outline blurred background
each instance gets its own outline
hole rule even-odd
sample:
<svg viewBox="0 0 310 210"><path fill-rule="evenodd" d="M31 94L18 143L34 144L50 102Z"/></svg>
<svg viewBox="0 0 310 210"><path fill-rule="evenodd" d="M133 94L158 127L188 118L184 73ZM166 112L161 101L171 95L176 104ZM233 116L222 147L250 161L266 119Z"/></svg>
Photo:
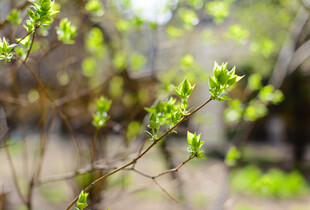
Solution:
<svg viewBox="0 0 310 210"><path fill-rule="evenodd" d="M89 197L89 209L234 209L238 210L277 209L310 210L309 188L310 172L310 41L310 1L305 0L100 0L56 0L53 8L60 11L50 26L38 28L27 63L35 72L53 100L52 102L42 93L42 89L27 68L14 57L11 62L0 61L0 209L64 209L79 192L94 180L107 172L106 167L116 167L133 159L148 136L146 132L149 116L144 108L153 106L175 95L173 87L179 84L185 77L196 86L190 99L190 107L197 107L209 99L208 78L212 73L214 63L228 62L228 69L236 67L236 74L245 76L228 95L233 99L225 103L213 101L178 128L178 133L170 135L152 151L138 162L136 168L150 175L155 175L165 170L176 167L188 157L186 131L202 133L206 160L193 160L180 169L178 173L168 174L158 179L162 186L178 199L178 203L170 198L149 179L131 171L124 171L110 177L92 191ZM16 43L16 39L24 37L27 33L23 26L28 18L27 9L32 4L28 1L0 0L0 38L5 37L9 43ZM93 116L96 111L96 101L101 95L113 101L108 113L110 118L104 127L98 130L92 125ZM75 42L63 44L57 37L57 28L62 18L67 18L76 28ZM91 160L91 149L94 136L97 140L96 151L96 163L105 169L87 170ZM29 49L29 45L17 46L14 50L19 57ZM230 153L237 161L223 161L232 145L238 149ZM75 140L80 151L76 152ZM76 173L77 161L80 172Z"/></svg>

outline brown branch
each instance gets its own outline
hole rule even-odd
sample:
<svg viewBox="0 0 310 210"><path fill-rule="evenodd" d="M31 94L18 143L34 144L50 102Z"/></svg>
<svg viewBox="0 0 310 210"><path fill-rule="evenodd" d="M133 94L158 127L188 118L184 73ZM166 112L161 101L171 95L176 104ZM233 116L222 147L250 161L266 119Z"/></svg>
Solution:
<svg viewBox="0 0 310 210"><path fill-rule="evenodd" d="M6 146L7 145L6 136L5 134L3 137L3 139L5 147L5 150L8 158L8 162L13 176L13 181L18 194L18 195L24 204L28 203L26 201L26 200L23 195L21 191L20 187L18 183L18 179L17 174L15 169L14 164L12 160L11 153L10 155L9 147Z"/></svg>
<svg viewBox="0 0 310 210"><path fill-rule="evenodd" d="M178 200L168 192L167 191L167 190L160 185L155 179L153 179L154 183L165 193L172 199L177 202L179 202L179 200Z"/></svg>
<svg viewBox="0 0 310 210"><path fill-rule="evenodd" d="M167 170L155 176L152 176L153 179L155 179L159 177L168 173L176 172L184 165L195 157L196 156L190 156L188 159L183 162L178 166L175 168Z"/></svg>
<svg viewBox="0 0 310 210"><path fill-rule="evenodd" d="M153 143L139 155L130 162L100 177L94 181L84 189L84 192L88 192L97 184L101 181L110 176L122 170L135 163L142 157L153 147L161 140L167 136L170 133L179 125L184 121L187 119L202 108L211 101L213 100L211 98L207 100L207 101L197 108L191 113L190 113L182 118L179 122L170 129L165 132L162 136L157 139L155 139ZM78 198L78 196L68 205L67 210L71 208L77 200Z"/></svg>
<svg viewBox="0 0 310 210"><path fill-rule="evenodd" d="M92 145L91 158L91 166L93 166L94 162L96 159L96 144L98 137L98 136L100 129L96 129L95 133L93 137Z"/></svg>
<svg viewBox="0 0 310 210"><path fill-rule="evenodd" d="M147 178L152 179L153 179L153 177L140 171L135 169L136 168L129 168L128 170L134 171L136 173Z"/></svg>
<svg viewBox="0 0 310 210"><path fill-rule="evenodd" d="M176 172L183 166L188 162L194 158L194 156L190 156L188 159L183 162L178 166L175 168L168 170L165 171L155 176L151 176L133 168L133 167L127 170L131 170L138 174L150 179L152 179L156 185L160 187L161 190L165 193L172 199L178 202L179 202L176 198L166 191L155 179L165 174L170 173Z"/></svg>
<svg viewBox="0 0 310 210"><path fill-rule="evenodd" d="M143 142L138 152L138 155L140 155L146 142L148 139L149 138L144 138ZM132 169L134 169L136 164L136 162L135 162L132 167Z"/></svg>
<svg viewBox="0 0 310 210"><path fill-rule="evenodd" d="M25 60L24 59L23 63L26 63L32 49L34 43L35 35L36 37L36 32L38 28L36 25L33 33L31 42L29 50L28 49L27 54Z"/></svg>
<svg viewBox="0 0 310 210"><path fill-rule="evenodd" d="M76 138L75 138L72 127L71 126L66 116L60 108L55 102L48 92L46 88L45 88L37 74L34 71L28 64L23 62L23 63L27 68L30 72L38 84L42 91L42 92L52 104L55 109L56 110L63 121L69 132L75 148L77 155L77 169L80 165L80 153Z"/></svg>

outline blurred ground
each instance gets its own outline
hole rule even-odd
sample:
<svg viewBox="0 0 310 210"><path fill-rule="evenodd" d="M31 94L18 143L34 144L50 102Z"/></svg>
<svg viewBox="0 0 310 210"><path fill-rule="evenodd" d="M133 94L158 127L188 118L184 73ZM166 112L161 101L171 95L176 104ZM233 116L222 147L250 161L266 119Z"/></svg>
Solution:
<svg viewBox="0 0 310 210"><path fill-rule="evenodd" d="M235 194L229 193L228 198L225 199L226 183L226 170L223 162L212 158L205 160L194 160L181 168L179 172L181 183L177 180L172 180L169 174L163 176L158 179L159 183L170 193L178 198L178 188L181 184L185 195L181 202L177 203L171 199L158 188L151 180L131 171L122 172L109 178L108 190L102 194L105 198L104 202L92 207L91 209L100 209L121 210L128 209L143 210L190 209L195 210L210 209L263 210L267 209L278 210L303 210L310 209L310 196L299 198L286 200L255 197L248 195ZM48 149L44 161L42 175L43 179L52 175L73 171L75 161L74 152L70 141L66 141L66 138L57 136L50 136L48 143ZM64 209L68 202L73 198L74 194L71 189L75 185L73 180L68 181L56 182L43 185L34 191L34 209ZM0 176L1 185L3 190L8 193L6 205L4 209L24 209L20 204L15 190L12 181L7 158L3 149L0 150L0 160L2 164ZM150 175L155 175L165 170L164 161L162 161L163 156L157 147L136 164L136 169ZM19 142L9 148L10 149L18 176L25 175L25 156L22 149L24 147L23 142ZM175 163L179 164L187 158L185 139L180 138L178 143L172 149L175 155ZM29 160L32 160L35 153L35 149L38 144L38 136L27 136L28 145L27 147ZM119 142L115 137L111 137L108 146L111 152L108 156L112 157L114 152L121 148ZM280 157L288 151L282 147L269 149L269 154L277 154L270 157ZM21 186L25 186L25 182L21 179L19 179ZM134 150L137 145L132 145L132 148L126 151ZM83 145L82 138L80 138L80 144ZM122 163L110 163L119 165Z"/></svg>

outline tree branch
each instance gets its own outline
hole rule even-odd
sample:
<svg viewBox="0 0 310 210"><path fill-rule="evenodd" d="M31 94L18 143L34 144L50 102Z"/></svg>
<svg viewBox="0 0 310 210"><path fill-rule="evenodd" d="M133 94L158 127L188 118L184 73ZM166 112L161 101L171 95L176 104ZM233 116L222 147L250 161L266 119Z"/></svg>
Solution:
<svg viewBox="0 0 310 210"><path fill-rule="evenodd" d="M97 184L101 181L110 176L122 170L135 163L142 157L153 147L161 140L167 136L170 133L178 126L184 121L190 117L195 113L198 111L211 101L212 101L212 98L211 98L207 100L207 101L197 108L191 113L190 113L182 118L181 120L170 129L168 130L161 136L157 139L155 139L153 143L139 155L130 162L100 177L94 181L83 190L84 192L88 192ZM66 209L69 210L74 204L77 201L78 197L78 195L68 206Z"/></svg>

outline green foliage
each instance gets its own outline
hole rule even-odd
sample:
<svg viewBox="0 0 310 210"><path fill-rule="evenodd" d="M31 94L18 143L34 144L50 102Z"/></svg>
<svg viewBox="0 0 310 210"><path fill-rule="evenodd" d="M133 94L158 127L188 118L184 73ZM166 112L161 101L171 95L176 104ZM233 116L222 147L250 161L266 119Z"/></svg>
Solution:
<svg viewBox="0 0 310 210"><path fill-rule="evenodd" d="M129 59L130 60L130 64L132 71L138 71L146 64L147 60L145 56L141 54L135 53L131 55Z"/></svg>
<svg viewBox="0 0 310 210"><path fill-rule="evenodd" d="M265 38L262 39L257 41L256 41L251 44L251 50L254 52L262 54L265 58L269 57L274 51L275 45L274 47L274 42L272 40Z"/></svg>
<svg viewBox="0 0 310 210"><path fill-rule="evenodd" d="M99 28L95 27L93 27L88 34L85 42L86 46L86 49L92 54L98 58L103 58L106 53L106 49L104 43L104 38L102 32Z"/></svg>
<svg viewBox="0 0 310 210"><path fill-rule="evenodd" d="M19 38L15 40L17 41L23 46L21 47L15 47L14 50L16 53L21 59L25 59L27 52L30 48L31 42L30 36L27 36L23 39Z"/></svg>
<svg viewBox="0 0 310 210"><path fill-rule="evenodd" d="M241 155L240 153L235 146L232 146L229 150L227 154L226 153L225 163L226 165L231 167L236 165L237 162Z"/></svg>
<svg viewBox="0 0 310 210"><path fill-rule="evenodd" d="M123 85L124 81L122 77L118 76L116 76L112 78L110 83L109 86L109 92L112 97L117 98L121 97L121 96L123 92Z"/></svg>
<svg viewBox="0 0 310 210"><path fill-rule="evenodd" d="M99 16L99 17L103 15L104 13L103 5L101 4L99 0L89 0L85 5L85 9L95 16Z"/></svg>
<svg viewBox="0 0 310 210"><path fill-rule="evenodd" d="M122 19L120 19L117 23L116 21L116 25L115 23L117 29L122 32L129 32L131 30L131 26L129 21Z"/></svg>
<svg viewBox="0 0 310 210"><path fill-rule="evenodd" d="M117 69L122 69L126 67L127 54L123 51L118 51L114 54L113 61L113 66Z"/></svg>
<svg viewBox="0 0 310 210"><path fill-rule="evenodd" d="M201 134L198 135L197 136L195 132L194 134L188 131L187 134L187 139L190 146L188 149L188 150L191 155L191 156L195 157L199 159L205 159L207 158L203 155L202 155L204 151L202 150L201 149L202 146L204 142L200 140Z"/></svg>
<svg viewBox="0 0 310 210"><path fill-rule="evenodd" d="M250 93L258 90L258 94L255 97L251 98L247 104L242 104L240 100L235 100L228 104L228 105L224 112L224 117L225 121L230 123L237 122L243 119L247 121L255 121L267 115L268 111L267 106L270 104L276 105L282 102L285 98L281 90L275 90L275 88L271 85L262 86L262 76L256 73L251 75L248 80L247 86Z"/></svg>
<svg viewBox="0 0 310 210"><path fill-rule="evenodd" d="M14 26L18 26L21 23L22 19L20 16L20 11L16 10L18 9L13 9L7 18L7 21L11 22Z"/></svg>
<svg viewBox="0 0 310 210"><path fill-rule="evenodd" d="M185 67L190 67L194 65L195 61L193 55L189 54L187 54L183 57L182 57L181 61L181 65Z"/></svg>
<svg viewBox="0 0 310 210"><path fill-rule="evenodd" d="M180 8L178 11L178 14L181 20L188 26L193 26L198 24L199 20L194 10L184 8ZM193 27L188 28L190 29Z"/></svg>
<svg viewBox="0 0 310 210"><path fill-rule="evenodd" d="M97 65L96 61L97 60L92 57L87 57L89 58L85 58L82 63L82 71L83 75L90 78L91 77L95 76L96 72Z"/></svg>
<svg viewBox="0 0 310 210"><path fill-rule="evenodd" d="M279 90L275 90L273 86L271 85L267 85L260 89L259 94L259 98L265 103L273 102L271 103L276 104L277 104L283 101L284 100L284 96L282 92Z"/></svg>
<svg viewBox="0 0 310 210"><path fill-rule="evenodd" d="M240 169L236 169L232 171L230 179L230 185L232 190L237 192L246 193L267 197L286 198L291 198L304 195L309 191L309 187L306 181L299 172L295 171L291 172L287 174L277 169L270 169L267 173L263 174L259 168L253 165L249 165L244 168Z"/></svg>
<svg viewBox="0 0 310 210"><path fill-rule="evenodd" d="M213 77L209 77L209 92L211 96L212 99L220 101L228 100L232 100L230 98L226 96L227 90L229 88L243 78L243 76L241 77L235 74L235 66L232 70L228 71L227 68L227 63L223 63L220 67L216 62L214 68L213 73Z"/></svg>
<svg viewBox="0 0 310 210"><path fill-rule="evenodd" d="M3 36L2 42L0 38L0 60L5 60L10 62L14 54L15 53L11 52L12 50L16 45L17 44L13 44L9 45L9 44Z"/></svg>
<svg viewBox="0 0 310 210"><path fill-rule="evenodd" d="M244 119L250 121L255 121L265 116L268 112L268 110L265 104L260 101L254 99L252 100L251 100L249 104L246 108L244 114Z"/></svg>
<svg viewBox="0 0 310 210"><path fill-rule="evenodd" d="M187 115L188 111L187 109L188 107L188 99L192 92L195 86L195 85L192 86L186 77L180 84L179 86L174 88L174 90L178 96L182 99L182 102L180 107L183 115Z"/></svg>
<svg viewBox="0 0 310 210"><path fill-rule="evenodd" d="M26 21L26 26L24 26L26 29L28 33L33 33L35 28L37 28L43 26L49 26L53 21L52 17L60 11L54 11L54 1L48 0L39 0L39 5L35 2L33 2L33 6L31 8L33 9L28 8L27 11L28 14L30 19Z"/></svg>
<svg viewBox="0 0 310 210"><path fill-rule="evenodd" d="M248 30L243 28L239 25L233 25L229 27L228 32L227 31L224 35L225 38L236 41L236 42L240 43L244 42L245 39L249 37L249 35L250 35Z"/></svg>
<svg viewBox="0 0 310 210"><path fill-rule="evenodd" d="M224 111L224 118L226 122L239 122L240 118L241 120L243 116L243 112L244 110L243 105L240 100L235 99L235 100L230 101L228 102L228 106Z"/></svg>
<svg viewBox="0 0 310 210"><path fill-rule="evenodd" d="M248 80L248 88L253 91L259 90L262 86L262 76L260 74L256 73L251 75L250 76Z"/></svg>
<svg viewBox="0 0 310 210"><path fill-rule="evenodd" d="M88 206L87 201L88 193L86 193L82 190L79 196L77 203L77 207L75 207L75 210L82 210Z"/></svg>
<svg viewBox="0 0 310 210"><path fill-rule="evenodd" d="M230 3L234 0L214 0L216 1L211 1L207 3L205 9L208 14L214 18L215 23L222 23L225 18L229 15Z"/></svg>
<svg viewBox="0 0 310 210"><path fill-rule="evenodd" d="M63 43L68 44L73 44L74 42L73 38L76 36L76 27L70 24L72 23L66 18L65 18L61 20L59 24L59 27L56 28L57 36L58 34L58 39L62 41Z"/></svg>
<svg viewBox="0 0 310 210"><path fill-rule="evenodd" d="M129 123L126 131L126 138L129 140L134 140L136 136L137 136L141 129L141 123L137 121L133 121Z"/></svg>
<svg viewBox="0 0 310 210"><path fill-rule="evenodd" d="M150 108L146 108L144 109L150 113L149 123L148 127L152 130L151 136L153 136L153 138L156 138L160 127L166 125L167 125L169 129L173 127L181 118L181 114L177 100L171 97L168 101L164 101L164 102L159 101L156 105Z"/></svg>
<svg viewBox="0 0 310 210"><path fill-rule="evenodd" d="M188 4L196 9L198 9L202 8L203 4L203 0L187 0Z"/></svg>
<svg viewBox="0 0 310 210"><path fill-rule="evenodd" d="M178 28L173 26L169 26L166 28L166 32L170 37L174 38L178 38L181 37L184 33L184 31L180 28Z"/></svg>
<svg viewBox="0 0 310 210"><path fill-rule="evenodd" d="M98 99L97 98L96 105L97 111L93 116L93 120L92 124L98 129L104 126L106 122L109 118L108 114L106 113L109 111L112 102L103 96Z"/></svg>
<svg viewBox="0 0 310 210"><path fill-rule="evenodd" d="M179 86L174 88L174 89L177 94L182 100L187 99L188 99L192 92L195 86L195 85L192 86L189 81L185 78L179 85Z"/></svg>

